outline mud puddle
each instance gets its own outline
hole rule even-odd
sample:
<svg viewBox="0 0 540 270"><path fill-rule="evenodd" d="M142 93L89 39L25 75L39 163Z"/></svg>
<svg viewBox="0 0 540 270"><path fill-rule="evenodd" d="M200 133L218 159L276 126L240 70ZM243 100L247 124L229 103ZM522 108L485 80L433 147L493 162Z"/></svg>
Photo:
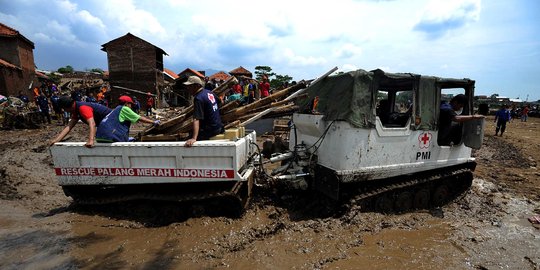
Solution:
<svg viewBox="0 0 540 270"><path fill-rule="evenodd" d="M67 209L50 215L33 213L11 201L3 201L0 213L0 269L70 269L74 268L111 269L139 268L184 269L222 268L241 269L356 269L366 267L372 269L392 269L401 268L430 269L443 267L447 269L537 269L540 261L540 233L524 220L538 205L524 199L497 192L496 186L476 179L473 188L462 200L441 209L397 215L386 215L375 213L359 213L349 220L342 217L314 218L293 221L287 209L264 203L254 204L242 218L196 216L161 226L135 220ZM155 207L155 214L163 213Z"/></svg>

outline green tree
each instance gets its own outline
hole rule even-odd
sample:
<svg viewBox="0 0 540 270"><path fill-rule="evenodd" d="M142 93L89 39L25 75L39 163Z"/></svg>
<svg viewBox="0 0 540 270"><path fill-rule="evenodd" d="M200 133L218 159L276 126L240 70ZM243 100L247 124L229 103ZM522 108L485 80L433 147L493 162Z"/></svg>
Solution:
<svg viewBox="0 0 540 270"><path fill-rule="evenodd" d="M69 73L73 73L74 71L73 67L69 65L67 65L67 66L59 68L57 71L60 73L64 74Z"/></svg>
<svg viewBox="0 0 540 270"><path fill-rule="evenodd" d="M53 72L48 75L51 80L57 85L59 85L61 81L61 76L57 75L57 74Z"/></svg>
<svg viewBox="0 0 540 270"><path fill-rule="evenodd" d="M256 66L255 69L256 79L260 81L262 80L263 76L267 76L269 78L276 75L276 73L272 72L272 68L268 66Z"/></svg>
<svg viewBox="0 0 540 270"><path fill-rule="evenodd" d="M293 78L287 75L282 75L276 74L274 79L270 80L270 84L271 88L275 88L274 89L283 87L285 84L286 82L287 84L291 82Z"/></svg>
<svg viewBox="0 0 540 270"><path fill-rule="evenodd" d="M94 68L89 71L92 72L103 74L105 72L100 68Z"/></svg>

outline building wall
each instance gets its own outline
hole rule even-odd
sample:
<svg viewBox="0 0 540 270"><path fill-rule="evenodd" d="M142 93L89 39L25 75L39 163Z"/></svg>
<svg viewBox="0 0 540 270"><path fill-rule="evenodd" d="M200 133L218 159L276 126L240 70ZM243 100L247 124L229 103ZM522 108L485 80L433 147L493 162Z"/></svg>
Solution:
<svg viewBox="0 0 540 270"><path fill-rule="evenodd" d="M20 63L18 49L18 45L17 38L15 37L0 37L0 58L1 58L10 63L17 66L20 66Z"/></svg>
<svg viewBox="0 0 540 270"><path fill-rule="evenodd" d="M29 44L19 39L18 45L19 45L18 49L20 66L22 69L23 80L22 91L29 91L28 88L33 81L33 86L37 86L39 85L37 77L35 71L35 65L32 46Z"/></svg>
<svg viewBox="0 0 540 270"><path fill-rule="evenodd" d="M20 90L21 91L26 94L28 94L28 91L24 91L23 80L23 72L17 69L7 68L2 66L0 69L0 94L6 96L17 96Z"/></svg>
<svg viewBox="0 0 540 270"><path fill-rule="evenodd" d="M4 67L0 67L1 70L0 75L0 94L5 95L18 95L19 91L28 95L30 93L29 86L33 81L33 85L37 85L38 83L35 73L35 66L33 54L33 49L31 45L19 37L0 37L0 58L1 58L18 67L22 69L21 70Z"/></svg>

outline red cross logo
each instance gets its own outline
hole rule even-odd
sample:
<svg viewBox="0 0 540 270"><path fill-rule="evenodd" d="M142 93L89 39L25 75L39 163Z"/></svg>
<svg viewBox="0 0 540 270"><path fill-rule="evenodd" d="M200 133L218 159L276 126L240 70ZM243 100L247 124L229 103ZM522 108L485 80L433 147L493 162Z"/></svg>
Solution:
<svg viewBox="0 0 540 270"><path fill-rule="evenodd" d="M212 104L216 103L215 99L213 94L209 93L207 95L209 100L210 100Z"/></svg>
<svg viewBox="0 0 540 270"><path fill-rule="evenodd" d="M432 136L432 134L428 132L427 132L419 135L418 140L419 138L419 147L422 148L427 148L429 147Z"/></svg>

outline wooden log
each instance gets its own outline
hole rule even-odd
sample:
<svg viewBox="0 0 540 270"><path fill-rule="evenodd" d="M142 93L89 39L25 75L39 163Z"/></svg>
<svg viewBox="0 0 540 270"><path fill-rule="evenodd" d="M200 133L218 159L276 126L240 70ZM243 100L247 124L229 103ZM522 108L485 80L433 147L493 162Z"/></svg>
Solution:
<svg viewBox="0 0 540 270"><path fill-rule="evenodd" d="M223 115L227 113L229 111L234 109L238 107L240 103L240 100L236 100L231 102L225 104L225 105L220 108L221 115Z"/></svg>
<svg viewBox="0 0 540 270"><path fill-rule="evenodd" d="M290 107L284 109L278 110L273 111L264 116L263 118L274 118L278 117L289 116L298 111L299 110L299 106L292 104L290 104Z"/></svg>
<svg viewBox="0 0 540 270"><path fill-rule="evenodd" d="M193 125L193 120L191 119L186 121L185 121L180 125L177 128L177 132L182 133L190 133L188 132L192 131Z"/></svg>
<svg viewBox="0 0 540 270"><path fill-rule="evenodd" d="M237 121L234 121L224 126L225 130L226 129L239 126L241 123L241 121L239 120L235 120Z"/></svg>
<svg viewBox="0 0 540 270"><path fill-rule="evenodd" d="M141 136L141 141L176 141L179 139L179 135L177 134L159 134L155 135L149 135Z"/></svg>
<svg viewBox="0 0 540 270"><path fill-rule="evenodd" d="M156 130L164 130L173 126L184 121L186 116L185 114L180 114L182 115L175 116L175 117L163 122L162 124L156 127Z"/></svg>
<svg viewBox="0 0 540 270"><path fill-rule="evenodd" d="M248 112L254 109L255 108L260 107L273 102L281 99L286 96L289 92L296 91L299 89L305 88L305 82L299 82L299 83L293 86L286 88L275 93L267 97L261 99L254 102L238 108L235 111L235 113L242 114L246 112Z"/></svg>
<svg viewBox="0 0 540 270"><path fill-rule="evenodd" d="M113 85L112 88L116 88L128 91L137 93L141 94L146 95L149 93L147 92L142 91L129 88L118 86ZM152 95L151 96L156 97L158 96L154 94L150 94Z"/></svg>
<svg viewBox="0 0 540 270"><path fill-rule="evenodd" d="M241 117L241 121L242 120L244 120L241 125L244 126L249 124L275 111L281 112L289 110L295 106L294 104L290 104L279 107L271 107L261 112L254 114L248 115L252 117ZM245 120L244 119L244 118L248 118L249 119Z"/></svg>
<svg viewBox="0 0 540 270"><path fill-rule="evenodd" d="M232 76L212 91L217 95L218 96L219 96L226 93L231 87L233 85L239 82L238 81L234 76Z"/></svg>
<svg viewBox="0 0 540 270"><path fill-rule="evenodd" d="M335 67L333 68L318 78L310 84L310 86L313 85L327 77L338 69L339 68ZM287 100L290 100L303 93L307 90L307 88L303 88L303 89L298 90L285 99Z"/></svg>

